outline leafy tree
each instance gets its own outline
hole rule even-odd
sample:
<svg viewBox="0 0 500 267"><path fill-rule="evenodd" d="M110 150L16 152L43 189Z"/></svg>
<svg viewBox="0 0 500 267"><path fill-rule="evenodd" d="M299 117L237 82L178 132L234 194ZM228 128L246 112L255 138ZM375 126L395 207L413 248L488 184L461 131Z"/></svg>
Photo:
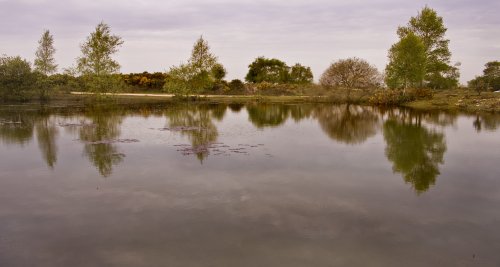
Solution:
<svg viewBox="0 0 500 267"><path fill-rule="evenodd" d="M34 63L34 69L37 75L37 80L36 89L41 100L46 100L48 97L50 91L55 87L52 79L48 76L55 73L57 69L57 65L55 63L54 55L56 50L53 45L54 42L53 37L50 33L49 30L45 30L39 42L39 46L35 54L36 56Z"/></svg>
<svg viewBox="0 0 500 267"><path fill-rule="evenodd" d="M217 63L217 57L210 52L210 48L207 41L203 39L202 35L195 43L191 54L191 58L189 60L189 64L198 72L210 72Z"/></svg>
<svg viewBox="0 0 500 267"><path fill-rule="evenodd" d="M231 90L232 91L244 91L245 87L245 85L242 81L238 79L233 79L235 80L231 80L230 84L229 82L229 86Z"/></svg>
<svg viewBox="0 0 500 267"><path fill-rule="evenodd" d="M216 82L221 80L225 75L225 70L222 65L217 62L217 57L210 52L210 48L207 42L201 36L195 44L192 51L191 56L187 64L183 64L171 67L167 75L169 76L164 86L165 91L181 95L186 95L194 93L201 93L206 90L213 89Z"/></svg>
<svg viewBox="0 0 500 267"><path fill-rule="evenodd" d="M262 57L258 57L254 62L249 65L249 70L245 78L246 81L252 83L259 83L263 82L276 83L284 83L288 82L289 78L289 68L286 63L280 60L276 59L269 59Z"/></svg>
<svg viewBox="0 0 500 267"><path fill-rule="evenodd" d="M485 68L483 71L483 75L479 76L472 80L468 82L469 88L476 90L479 94L483 91L493 90L494 91L500 90L500 61L492 61L485 64Z"/></svg>
<svg viewBox="0 0 500 267"><path fill-rule="evenodd" d="M410 32L404 36L402 36L399 42L393 45L389 51L389 62L386 68L386 72L385 83L391 88L396 88L421 87L423 83L426 71L426 63L425 46L421 39L412 32Z"/></svg>
<svg viewBox="0 0 500 267"><path fill-rule="evenodd" d="M119 76L113 75L118 73L120 68L120 64L111 57L117 52L119 47L123 44L122 38L116 35L111 34L110 26L102 22L97 25L95 29L81 46L82 56L77 59L77 71L83 76L89 90L96 93L102 93L118 89L121 85L121 80Z"/></svg>
<svg viewBox="0 0 500 267"><path fill-rule="evenodd" d="M299 84L308 84L312 83L313 79L313 74L310 67L307 67L302 65L298 63L295 64L295 65L291 67L290 73L289 82Z"/></svg>
<svg viewBox="0 0 500 267"><path fill-rule="evenodd" d="M4 56L0 56L0 97L4 100L26 100L31 97L33 88L37 79L36 74L32 72L30 63L26 60L18 56L14 57Z"/></svg>
<svg viewBox="0 0 500 267"><path fill-rule="evenodd" d="M376 67L371 65L365 60L354 57L355 58L342 59L332 64L322 75L320 79L321 85L329 87L340 87L350 89L355 88L364 89L379 86L380 75Z"/></svg>
<svg viewBox="0 0 500 267"><path fill-rule="evenodd" d="M425 80L425 85L431 88L440 89L454 87L458 85L459 72L457 66L450 66L451 53L448 47L450 41L445 36L447 29L444 25L442 17L438 16L436 11L426 6L419 12L417 16L411 18L407 26L398 28L398 36L402 39L409 34L412 33L419 37L422 41L425 49L426 63Z"/></svg>
<svg viewBox="0 0 500 267"><path fill-rule="evenodd" d="M54 47L54 43L53 36L51 35L49 30L45 30L39 42L39 46L35 54L36 56L34 63L35 70L47 76L52 74L57 71L57 65L55 64L55 60L54 55L56 51Z"/></svg>
<svg viewBox="0 0 500 267"><path fill-rule="evenodd" d="M223 80L227 73L226 70L223 65L219 64L216 64L212 67L211 72L211 73L215 80L220 82L221 81Z"/></svg>

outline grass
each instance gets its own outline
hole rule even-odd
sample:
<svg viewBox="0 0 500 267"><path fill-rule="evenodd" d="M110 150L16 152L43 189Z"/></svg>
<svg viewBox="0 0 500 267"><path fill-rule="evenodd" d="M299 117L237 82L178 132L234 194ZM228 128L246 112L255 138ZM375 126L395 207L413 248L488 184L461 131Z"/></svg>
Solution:
<svg viewBox="0 0 500 267"><path fill-rule="evenodd" d="M460 89L458 90L451 90L436 92L431 99L423 100L419 100L407 103L403 106L406 106L417 109L430 110L456 110L470 112L485 112L500 113L500 93L488 92L484 92L479 95L473 91Z"/></svg>
<svg viewBox="0 0 500 267"><path fill-rule="evenodd" d="M182 98L170 96L166 94L152 95L126 95L106 96L102 97L101 101L96 102L94 97L87 95L57 94L53 96L49 102L42 104L47 108L65 108L69 107L82 108L89 106L114 104L126 106L146 104L157 104L174 103L188 100L192 102L209 103L240 103L242 104L252 102L275 103L348 103L367 105L370 94L361 90L352 90L348 96L347 91L339 90L331 90L329 91L323 91L320 95L316 95L317 91L305 92L309 94L295 95L205 95L191 96L187 98ZM402 106L425 110L445 110L475 112L483 112L500 113L500 93L486 92L479 95L473 91L461 89L456 90L438 91L429 99L424 99L406 103ZM38 101L24 103L26 106L40 103Z"/></svg>

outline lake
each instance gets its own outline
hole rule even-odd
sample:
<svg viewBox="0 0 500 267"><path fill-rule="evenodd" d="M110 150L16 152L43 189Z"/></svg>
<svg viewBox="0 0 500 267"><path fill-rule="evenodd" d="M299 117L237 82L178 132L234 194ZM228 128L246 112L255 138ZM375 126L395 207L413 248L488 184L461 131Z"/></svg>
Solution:
<svg viewBox="0 0 500 267"><path fill-rule="evenodd" d="M346 266L500 266L500 115L471 115L442 112L422 112L409 109L320 104L249 104L175 104L76 109L38 110L23 106L0 106L0 266Z"/></svg>

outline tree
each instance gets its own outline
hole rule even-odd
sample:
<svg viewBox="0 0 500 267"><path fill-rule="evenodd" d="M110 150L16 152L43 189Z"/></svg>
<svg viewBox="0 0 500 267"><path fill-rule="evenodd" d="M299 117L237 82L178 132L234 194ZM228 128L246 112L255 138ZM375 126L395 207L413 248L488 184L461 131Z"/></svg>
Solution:
<svg viewBox="0 0 500 267"><path fill-rule="evenodd" d="M103 22L102 22L97 25L95 29L81 46L82 56L77 59L77 71L85 78L88 89L96 93L101 93L116 89L121 85L119 77L112 74L118 74L120 67L119 63L112 58L113 55L118 52L118 48L123 44L121 37L112 34L109 26Z"/></svg>
<svg viewBox="0 0 500 267"><path fill-rule="evenodd" d="M371 65L365 60L354 57L355 58L342 59L330 65L330 66L322 75L320 79L320 84L329 87L340 87L349 89L356 88L362 89L379 86L380 75L376 67Z"/></svg>
<svg viewBox="0 0 500 267"><path fill-rule="evenodd" d="M202 35L195 43L191 54L191 58L189 59L189 63L196 71L201 72L210 72L217 63L217 57L210 52L210 48L207 41L203 39Z"/></svg>
<svg viewBox="0 0 500 267"><path fill-rule="evenodd" d="M469 88L476 90L479 94L483 91L493 90L494 91L500 90L500 61L492 61L485 64L485 68L482 76L478 76L474 79L468 82Z"/></svg>
<svg viewBox="0 0 500 267"><path fill-rule="evenodd" d="M289 72L289 68L286 63L280 60L276 59L268 59L263 57L259 57L249 65L249 70L245 78L246 81L252 83L270 82L271 83L284 83L288 82Z"/></svg>
<svg viewBox="0 0 500 267"><path fill-rule="evenodd" d="M426 68L424 81L426 86L436 89L440 89L454 87L458 85L459 72L457 66L450 66L451 53L448 47L450 40L445 38L447 29L444 25L442 17L438 16L436 11L426 6L419 12L417 16L411 18L407 26L398 28L397 33L401 39L412 33L419 37L422 41L425 49L426 63Z"/></svg>
<svg viewBox="0 0 500 267"><path fill-rule="evenodd" d="M308 84L312 83L313 79L313 74L310 67L307 67L302 65L298 63L295 64L295 65L291 67L289 78L289 82L291 83L300 84Z"/></svg>
<svg viewBox="0 0 500 267"><path fill-rule="evenodd" d="M223 80L226 75L226 70L223 65L217 63L217 64L214 65L211 70L211 73L215 80L219 82Z"/></svg>
<svg viewBox="0 0 500 267"><path fill-rule="evenodd" d="M14 57L4 56L0 56L0 97L4 100L10 99L11 100L26 100L30 97L37 78L35 73L32 72L31 66L28 61L18 56Z"/></svg>
<svg viewBox="0 0 500 267"><path fill-rule="evenodd" d="M225 70L223 66L217 62L217 57L210 52L210 48L207 42L201 36L195 43L189 60L187 64L182 64L178 66L172 66L167 74L168 78L163 88L165 91L181 95L187 95L193 93L199 93L213 88L217 81L221 81L225 75Z"/></svg>
<svg viewBox="0 0 500 267"><path fill-rule="evenodd" d="M34 63L35 70L47 76L52 74L56 72L57 68L55 61L54 55L56 51L54 47L54 43L53 36L51 35L49 30L45 30L39 42L39 46L35 54L36 56Z"/></svg>
<svg viewBox="0 0 500 267"><path fill-rule="evenodd" d="M410 32L402 37L399 42L393 45L389 51L389 62L386 68L386 72L385 83L391 88L401 88L405 89L409 87L422 87L426 71L426 63L425 46L421 39L412 32Z"/></svg>

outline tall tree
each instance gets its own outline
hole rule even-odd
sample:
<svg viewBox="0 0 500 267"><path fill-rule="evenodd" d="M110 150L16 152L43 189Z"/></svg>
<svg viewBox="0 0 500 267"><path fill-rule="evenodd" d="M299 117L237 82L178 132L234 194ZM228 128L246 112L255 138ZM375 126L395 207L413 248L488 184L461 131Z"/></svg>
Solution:
<svg viewBox="0 0 500 267"><path fill-rule="evenodd" d="M34 63L35 70L47 76L52 74L57 71L57 65L55 64L55 60L54 55L56 51L54 47L54 43L53 36L51 35L49 30L45 30L41 38L38 42L39 46L35 54L36 56Z"/></svg>
<svg viewBox="0 0 500 267"><path fill-rule="evenodd" d="M87 81L87 85L91 91L98 93L105 92L109 90L117 89L120 85L118 77L111 75L118 73L120 68L120 64L111 57L117 52L119 47L123 44L122 38L112 34L109 25L102 22L97 25L95 29L81 46L82 56L77 59L77 70Z"/></svg>
<svg viewBox="0 0 500 267"><path fill-rule="evenodd" d="M424 81L428 87L439 89L453 87L457 85L459 76L458 67L450 65L451 53L448 47L450 40L445 38L447 29L444 25L442 17L438 16L436 11L426 6L420 11L416 17L412 17L407 25L403 27L399 27L397 33L401 39L408 35L409 33L413 33L421 39L425 48L426 62L426 69Z"/></svg>
<svg viewBox="0 0 500 267"><path fill-rule="evenodd" d="M199 72L209 72L217 63L217 57L210 52L210 48L207 41L203 39L203 36L201 36L196 42L193 47L192 54L191 52L191 57L189 60L189 64Z"/></svg>
<svg viewBox="0 0 500 267"><path fill-rule="evenodd" d="M392 46L389 52L389 62L386 68L386 72L385 83L391 88L401 88L405 89L409 87L422 87L426 71L426 63L425 46L421 39L412 32L410 32L404 36L402 36L400 41Z"/></svg>
<svg viewBox="0 0 500 267"><path fill-rule="evenodd" d="M168 77L164 86L164 90L168 92L180 95L186 95L196 93L201 93L206 90L213 89L216 82L220 82L225 75L225 70L223 66L217 62L217 57L210 52L210 48L207 41L200 37L194 44L190 59L189 59L187 64L182 64L178 66L172 66L167 74Z"/></svg>

